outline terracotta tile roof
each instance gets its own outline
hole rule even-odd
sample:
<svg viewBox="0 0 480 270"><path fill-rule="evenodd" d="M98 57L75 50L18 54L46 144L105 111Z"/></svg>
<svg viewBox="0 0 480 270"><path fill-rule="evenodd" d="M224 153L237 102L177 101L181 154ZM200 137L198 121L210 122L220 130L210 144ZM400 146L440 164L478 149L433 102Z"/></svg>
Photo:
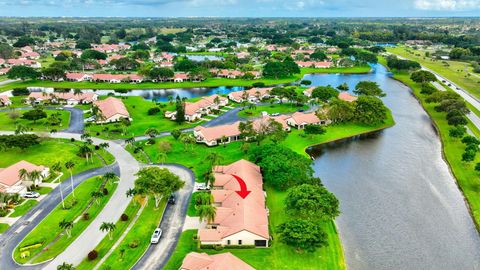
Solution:
<svg viewBox="0 0 480 270"><path fill-rule="evenodd" d="M185 114L188 115L192 115L199 112L200 110L205 109L212 106L215 106L215 98L217 98L218 97L220 102L224 102L227 98L215 94L210 96L201 98L199 101L193 102L185 102Z"/></svg>
<svg viewBox="0 0 480 270"><path fill-rule="evenodd" d="M244 262L229 252L225 253L210 255L204 253L190 252L184 259L181 267L179 268L182 270L254 270L254 268Z"/></svg>
<svg viewBox="0 0 480 270"><path fill-rule="evenodd" d="M235 100L241 100L244 93L245 92L247 93L249 97L256 97L256 96L259 92L260 96L263 96L270 93L269 92L274 88L252 88L248 90L231 92L230 94L233 98Z"/></svg>
<svg viewBox="0 0 480 270"><path fill-rule="evenodd" d="M0 95L0 103L6 104L10 104L11 102L8 96L6 95Z"/></svg>
<svg viewBox="0 0 480 270"><path fill-rule="evenodd" d="M349 102L352 102L358 99L358 97L350 95L348 92L341 92L338 96L339 99L342 100Z"/></svg>
<svg viewBox="0 0 480 270"><path fill-rule="evenodd" d="M53 98L54 97L58 99L67 100L73 100L87 102L93 102L98 96L97 94L90 92L84 92L77 94L73 92L60 93L56 92L49 94L42 92L31 92L28 98L33 98L43 100L49 100Z"/></svg>
<svg viewBox="0 0 480 270"><path fill-rule="evenodd" d="M299 125L304 124L316 124L320 122L321 120L317 117L315 113L309 113L295 112L295 113L291 115L291 117L295 122L295 123Z"/></svg>
<svg viewBox="0 0 480 270"><path fill-rule="evenodd" d="M108 97L107 99L103 100L95 101L94 103L100 110L106 119L108 119L113 116L117 114L119 114L125 117L129 118L130 116L128 111L125 106L121 100L113 97Z"/></svg>
<svg viewBox="0 0 480 270"><path fill-rule="evenodd" d="M46 167L42 166L38 166L29 162L22 160L6 168L0 168L0 184L2 184L9 187L15 185L17 182L21 181L19 175L19 171L22 169L28 170L26 171L29 172L36 170L39 171L43 171Z"/></svg>
<svg viewBox="0 0 480 270"><path fill-rule="evenodd" d="M213 195L216 203L220 203L213 224L217 225L217 229L205 229L199 230L199 237L202 242L218 241L226 237L242 231L247 231L251 233L267 239L269 238L268 223L268 217L265 206L265 200L263 188L263 181L259 166L243 159L226 166L217 166L213 168L215 178ZM239 191L239 184L232 174L238 176L244 180L250 193L247 197L243 198L234 191Z"/></svg>

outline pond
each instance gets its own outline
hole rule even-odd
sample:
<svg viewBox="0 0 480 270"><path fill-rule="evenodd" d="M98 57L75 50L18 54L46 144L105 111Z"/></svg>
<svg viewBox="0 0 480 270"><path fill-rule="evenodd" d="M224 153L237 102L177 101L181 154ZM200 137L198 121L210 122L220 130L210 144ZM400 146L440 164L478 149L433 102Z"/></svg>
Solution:
<svg viewBox="0 0 480 270"><path fill-rule="evenodd" d="M364 80L376 81L387 94L383 100L392 111L396 125L378 134L373 135L310 149L310 153L315 156L314 167L316 175L320 177L327 188L339 198L342 213L336 220L349 269L480 269L480 239L466 206L462 195L457 186L441 153L441 143L430 119L407 87L393 79L383 66L377 65L374 73L358 75L307 75L303 78L313 81L313 85L329 85L336 86L345 82L353 89L357 82Z"/></svg>
<svg viewBox="0 0 480 270"><path fill-rule="evenodd" d="M213 55L183 55L185 56L189 59L195 61L201 62L206 60L210 61L217 60L221 60L225 59L221 56Z"/></svg>

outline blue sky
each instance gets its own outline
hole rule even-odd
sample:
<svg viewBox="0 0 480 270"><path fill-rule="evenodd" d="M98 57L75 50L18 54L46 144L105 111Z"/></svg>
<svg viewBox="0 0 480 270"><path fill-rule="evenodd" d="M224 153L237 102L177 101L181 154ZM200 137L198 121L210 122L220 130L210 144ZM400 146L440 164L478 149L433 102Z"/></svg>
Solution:
<svg viewBox="0 0 480 270"><path fill-rule="evenodd" d="M106 17L110 16L151 17L176 17L199 16L234 17L387 17L454 16L480 16L480 0L347 0L0 0L0 16L97 16Z"/></svg>

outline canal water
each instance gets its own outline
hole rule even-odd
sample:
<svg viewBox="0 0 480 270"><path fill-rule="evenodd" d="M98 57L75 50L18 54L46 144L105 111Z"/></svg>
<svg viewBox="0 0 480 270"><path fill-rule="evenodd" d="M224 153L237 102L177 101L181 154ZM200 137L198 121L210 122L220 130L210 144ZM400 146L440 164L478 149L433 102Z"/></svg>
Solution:
<svg viewBox="0 0 480 270"><path fill-rule="evenodd" d="M326 187L339 198L342 213L336 220L345 253L348 269L480 269L480 239L460 192L441 154L441 144L430 119L406 86L392 79L383 66L377 65L374 73L358 75L308 75L304 78L312 81L314 85L329 85L336 86L345 82L353 89L356 83L362 80L376 81L387 94L383 100L392 111L396 125L376 135L313 149L310 152L315 155L314 167L316 175L321 178Z"/></svg>

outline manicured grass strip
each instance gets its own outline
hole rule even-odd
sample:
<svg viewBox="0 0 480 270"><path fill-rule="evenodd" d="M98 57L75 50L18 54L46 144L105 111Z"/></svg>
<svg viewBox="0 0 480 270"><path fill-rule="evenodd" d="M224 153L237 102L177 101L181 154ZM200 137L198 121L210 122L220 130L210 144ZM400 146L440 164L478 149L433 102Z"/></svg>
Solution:
<svg viewBox="0 0 480 270"><path fill-rule="evenodd" d="M136 222L132 227L123 240L102 265L111 267L111 269L130 269L141 257L150 244L150 239L153 232L158 226L166 206L166 199L162 200L158 208L155 208L155 203L153 198L148 200L148 203L143 210ZM124 251L122 255L121 249Z"/></svg>
<svg viewBox="0 0 480 270"><path fill-rule="evenodd" d="M163 269L166 270L178 270L180 267L185 256L190 252L199 250L197 242L193 237L197 234L197 230L185 230L181 235L174 252L167 263Z"/></svg>
<svg viewBox="0 0 480 270"><path fill-rule="evenodd" d="M102 241L97 245L95 249L98 253L97 259L91 261L87 258L82 261L76 268L78 270L82 270L93 269L98 262L103 258L112 247L125 231L128 226L131 222L137 213L141 206L140 203L136 202L132 201L128 206L124 213L130 218L126 221L120 220L116 222L116 228L113 232L112 241L108 236L108 235L104 237Z"/></svg>
<svg viewBox="0 0 480 270"><path fill-rule="evenodd" d="M68 128L69 125L70 113L69 111L59 110L44 110L47 114L47 118L42 119L35 122L25 119L19 118L14 121L9 116L10 112L0 112L0 130L16 130L17 125L21 124L26 126L31 131L36 131L49 132L53 129L56 129L58 131ZM57 112L60 113L61 122L60 125L52 126L48 124L47 119L49 116ZM20 111L14 111L21 115L29 110L24 110Z"/></svg>
<svg viewBox="0 0 480 270"><path fill-rule="evenodd" d="M0 234L5 232L10 227L9 225L4 223L0 223Z"/></svg>
<svg viewBox="0 0 480 270"><path fill-rule="evenodd" d="M391 47L387 48L387 51L418 62L423 66L430 69L455 83L469 92L478 98L480 98L480 78L470 75L472 71L472 67L470 63L457 61L443 60L433 60L429 57L425 57L425 51L415 50L408 48L408 52L405 46L400 46L396 47Z"/></svg>
<svg viewBox="0 0 480 270"><path fill-rule="evenodd" d="M38 80L20 81L7 84L0 87L0 91L9 90L9 89L27 87L42 87L65 88L96 89L158 89L181 88L209 87L230 86L246 86L250 87L254 83L262 82L266 85L273 85L289 83L299 80L306 74L313 73L365 73L369 72L371 68L368 66L359 66L361 67L341 68L315 69L309 68L302 68L300 74L297 74L288 78L276 79L266 79L250 80L238 79L216 78L209 78L201 82L184 82L180 83L168 82L157 83L151 82L146 82L137 84L125 83L113 84L107 83L85 82L58 82Z"/></svg>
<svg viewBox="0 0 480 270"><path fill-rule="evenodd" d="M52 188L48 187L39 187L39 188L35 190L37 192L42 195L44 195L50 193L52 190Z"/></svg>
<svg viewBox="0 0 480 270"><path fill-rule="evenodd" d="M62 166L63 175L61 180L65 180L71 176L68 170L64 168L64 164L71 159L75 163L75 167L73 169L73 175L83 171L104 166L101 160L95 155L93 156L93 160L87 163L86 159L78 156L80 142L71 143L69 140L59 139L42 139L40 144L32 146L25 150L15 149L9 149L1 152L0 167L3 168L7 167L22 160L25 160L37 165L42 165L50 168L53 165L59 161ZM102 150L97 151L107 160L113 162L114 158L111 154Z"/></svg>
<svg viewBox="0 0 480 270"><path fill-rule="evenodd" d="M59 226L59 222L63 220L72 221L76 220L88 206L92 199L91 192L95 190L99 190L104 180L98 177L94 177L86 180L78 186L75 190L76 199L77 203L67 210L62 209L61 203L24 238L14 251L13 257L19 263L25 263L41 251L54 240L58 240L45 251L35 258L34 262L41 262L54 257L59 254L72 242L73 242L94 219L105 205L116 187L116 184L112 185L107 184L106 188L109 190L109 194L100 199L100 204L94 203L87 211L91 217L88 221L81 218L74 225L72 232L72 237L68 238L66 234L60 235L63 231ZM43 245L30 251L30 258L21 258L19 248L40 243ZM72 194L65 198L66 207L74 201Z"/></svg>
<svg viewBox="0 0 480 270"><path fill-rule="evenodd" d="M187 211L187 215L191 217L195 217L198 216L197 211L195 207L195 198L202 192L197 192L199 191L192 193L192 196L190 201L189 204Z"/></svg>
<svg viewBox="0 0 480 270"><path fill-rule="evenodd" d="M246 109L239 112L238 116L245 118L262 116L261 115L262 112L267 112L268 114L277 113L282 114L295 112L299 110L306 110L309 108L307 105L299 106L294 105L296 104L286 103L276 103L278 104L265 105L261 106L257 106L251 109L246 108Z"/></svg>
<svg viewBox="0 0 480 270"><path fill-rule="evenodd" d="M22 204L15 207L14 212L8 217L19 217L24 215L25 214L38 203L38 201L29 199L31 200L27 200L23 203Z"/></svg>
<svg viewBox="0 0 480 270"><path fill-rule="evenodd" d="M480 229L480 181L480 172L476 172L474 169L475 164L480 162L480 155L477 155L475 161L467 163L462 161L462 155L466 146L462 143L460 139L451 138L449 135L449 131L452 127L448 125L445 113L441 112L436 112L433 108L437 105L434 103L426 103L425 100L426 96L421 94L420 95L421 85L411 81L408 73L403 73L395 72L394 78L400 80L411 88L412 88L415 94L420 100L422 105L433 120L439 131L443 147L444 157L449 165L457 181L457 183L462 191L470 207L470 211L476 224L478 229Z"/></svg>

